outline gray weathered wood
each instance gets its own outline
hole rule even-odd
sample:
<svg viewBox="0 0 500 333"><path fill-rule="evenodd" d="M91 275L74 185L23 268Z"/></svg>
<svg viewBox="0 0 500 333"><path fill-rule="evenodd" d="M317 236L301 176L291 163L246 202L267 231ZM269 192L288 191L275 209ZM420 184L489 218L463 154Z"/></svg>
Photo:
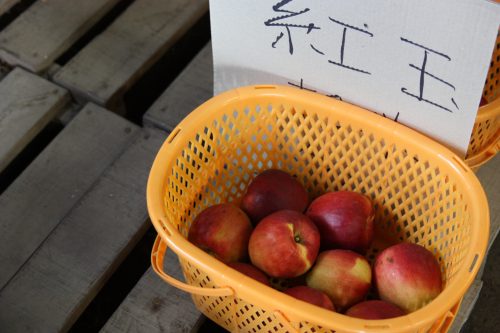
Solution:
<svg viewBox="0 0 500 333"><path fill-rule="evenodd" d="M164 132L150 129L141 131L133 143L102 175L96 183L54 230L4 289L0 293L0 325L6 332L27 331L56 332L67 331L127 254L150 226L146 205L145 188L151 164L166 136Z"/></svg>
<svg viewBox="0 0 500 333"><path fill-rule="evenodd" d="M50 66L53 62L88 30L118 2L118 0L90 0L82 1L52 0L48 1L38 0L0 33L0 58L11 65L19 65L35 72L43 71Z"/></svg>
<svg viewBox="0 0 500 333"><path fill-rule="evenodd" d="M189 294L171 286L159 278L151 268L144 275L106 324L101 331L107 333L135 332L140 333L144 332L153 333L185 333L194 331L201 315L194 305ZM175 256L169 253L165 259L166 266L165 269L173 276L179 279L183 279L178 262Z"/></svg>
<svg viewBox="0 0 500 333"><path fill-rule="evenodd" d="M483 283L481 280L475 280L467 292L464 296L460 309L455 318L453 323L448 332L451 333L459 333L461 329L467 320L470 315L475 304L479 296Z"/></svg>
<svg viewBox="0 0 500 333"><path fill-rule="evenodd" d="M18 68L16 68L7 75L0 83L0 171L2 171L12 160L47 124L52 119L59 114L70 99L69 93L65 90L44 79Z"/></svg>
<svg viewBox="0 0 500 333"><path fill-rule="evenodd" d="M137 130L136 126L112 113L94 105L88 105L69 124L10 186L6 190L0 197L0 290L2 288L85 193L102 173L116 158L130 142Z"/></svg>
<svg viewBox="0 0 500 333"><path fill-rule="evenodd" d="M11 68L6 64L0 61L0 80L1 80L10 72Z"/></svg>
<svg viewBox="0 0 500 333"><path fill-rule="evenodd" d="M0 0L0 15L4 14L6 12L17 3L21 0Z"/></svg>
<svg viewBox="0 0 500 333"><path fill-rule="evenodd" d="M82 50L54 76L55 81L71 90L77 98L88 100L107 106L114 104L121 94L125 91L171 47L208 9L208 0L141 0L134 3L102 33L98 36Z"/></svg>
<svg viewBox="0 0 500 333"><path fill-rule="evenodd" d="M498 155L479 168L477 172L477 176L481 183L486 194L488 200L490 211L490 234L488 246L488 251L499 233L500 227L500 156Z"/></svg>
<svg viewBox="0 0 500 333"><path fill-rule="evenodd" d="M157 276L150 268L103 328L102 332L193 332L201 315L192 302L190 295L167 284ZM209 44L201 51L149 110L144 118L144 122L151 126L156 126L168 132L176 126L178 122L197 106L213 95L211 46ZM177 258L173 253L168 252L165 262L168 273L179 279L183 279Z"/></svg>
<svg viewBox="0 0 500 333"><path fill-rule="evenodd" d="M188 114L201 104L213 96L213 68L211 42L209 43L198 54L162 95L157 100L145 114L143 120L145 125L150 126L155 126L170 131Z"/></svg>

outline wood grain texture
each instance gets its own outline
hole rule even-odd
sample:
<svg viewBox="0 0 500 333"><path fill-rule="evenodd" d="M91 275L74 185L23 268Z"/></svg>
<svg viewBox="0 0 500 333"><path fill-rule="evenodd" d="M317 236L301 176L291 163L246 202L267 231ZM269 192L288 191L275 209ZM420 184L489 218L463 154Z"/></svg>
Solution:
<svg viewBox="0 0 500 333"><path fill-rule="evenodd" d="M65 90L44 79L27 72L17 67L7 75L0 83L0 171L2 171L23 148L55 117L59 114L70 99L69 93Z"/></svg>
<svg viewBox="0 0 500 333"><path fill-rule="evenodd" d="M10 66L0 61L0 80L4 80L3 79L11 70Z"/></svg>
<svg viewBox="0 0 500 333"><path fill-rule="evenodd" d="M2 15L15 5L17 3L21 1L19 0L0 0L0 15Z"/></svg>
<svg viewBox="0 0 500 333"><path fill-rule="evenodd" d="M100 333L119 333L123 332L136 333L148 332L149 333L181 333L194 332L201 315L194 305L189 294L169 285L158 277L152 269L150 268L144 275L117 310L102 329ZM176 256L169 252L165 259L166 266L165 270L178 279L183 279Z"/></svg>
<svg viewBox="0 0 500 333"><path fill-rule="evenodd" d="M200 318L200 313L193 304L190 295L167 284L156 275L153 270L149 269L100 332L169 332L174 333L195 331ZM174 128L187 114L204 101L212 96L212 65L211 46L209 43L193 60L147 112L143 121L150 126L160 128L168 132ZM177 257L172 252L168 252L165 260L167 272L178 279L183 279Z"/></svg>
<svg viewBox="0 0 500 333"><path fill-rule="evenodd" d="M143 118L144 124L148 126L154 126L171 132L179 122L198 106L213 96L213 67L211 43L208 43L197 55L169 87L157 100L145 114Z"/></svg>
<svg viewBox="0 0 500 333"><path fill-rule="evenodd" d="M90 100L101 105L113 104L113 99L119 99L123 93L173 45L208 10L208 0L141 0L134 3L102 33L98 36L82 50L54 76L55 81L71 90L78 99Z"/></svg>
<svg viewBox="0 0 500 333"><path fill-rule="evenodd" d="M64 0L52 0L48 1L38 0L0 33L0 58L11 65L18 65L35 72L40 72L46 69L65 51L75 42L116 4L119 0L89 0L76 2Z"/></svg>
<svg viewBox="0 0 500 333"><path fill-rule="evenodd" d="M165 133L158 130L142 130L131 145L102 175L96 183L60 223L4 289L0 293L0 326L8 332L25 331L57 332L68 330L120 263L150 226L147 213L145 191L149 170L155 156L166 137Z"/></svg>
<svg viewBox="0 0 500 333"><path fill-rule="evenodd" d="M0 288L1 290L23 264L99 177L102 173L121 153L129 144L137 130L136 126L112 113L94 105L87 105L24 171L5 191L0 197L0 210L2 217L0 221Z"/></svg>

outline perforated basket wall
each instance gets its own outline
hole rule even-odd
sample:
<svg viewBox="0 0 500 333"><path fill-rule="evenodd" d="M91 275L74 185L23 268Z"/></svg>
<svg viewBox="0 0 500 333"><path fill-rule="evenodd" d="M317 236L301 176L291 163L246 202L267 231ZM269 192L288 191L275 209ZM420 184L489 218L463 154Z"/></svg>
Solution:
<svg viewBox="0 0 500 333"><path fill-rule="evenodd" d="M162 237L179 256L187 283L207 288L214 288L229 284L237 296L214 297L193 295L193 299L198 308L210 318L229 330L245 332L287 332L282 319L276 317L276 309L300 332L424 332L430 329L446 331L454 311L471 282L484 255L489 225L488 210L483 191L473 173L460 159L436 143L400 125L362 109L312 93L285 87L247 87L221 95L201 106L175 129L155 160L148 186L148 204L153 223ZM408 241L420 244L432 251L440 263L446 288L443 293L429 305L411 315L388 321L374 328L363 322L334 313L324 317L305 310L289 306L289 299L266 286L249 291L242 283L231 285L225 278L239 280L234 270L210 271L213 262L200 261L197 250L183 251L192 220L204 207L221 202L238 203L248 184L257 173L268 168L282 169L295 176L305 187L312 198L328 191L351 190L366 194L374 201L376 212L376 240L369 254L371 259L387 245L401 241ZM164 232L167 222L181 235L175 242ZM162 198L149 198L162 192Z"/></svg>
<svg viewBox="0 0 500 333"><path fill-rule="evenodd" d="M500 92L500 33L497 38L483 92L483 97L488 103L479 108L475 123L472 132L466 157L466 161L469 166L476 168L485 163L497 154L500 136L500 99L498 99Z"/></svg>

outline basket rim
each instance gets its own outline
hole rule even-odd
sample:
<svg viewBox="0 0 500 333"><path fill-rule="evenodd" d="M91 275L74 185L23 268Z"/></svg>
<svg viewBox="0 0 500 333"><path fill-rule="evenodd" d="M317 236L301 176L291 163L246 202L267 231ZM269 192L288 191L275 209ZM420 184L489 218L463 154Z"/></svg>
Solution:
<svg viewBox="0 0 500 333"><path fill-rule="evenodd" d="M496 139L491 142L485 146L479 151L477 153L467 157L464 161L473 169L477 169L495 157L500 145L500 130L499 128L496 135Z"/></svg>
<svg viewBox="0 0 500 333"><path fill-rule="evenodd" d="M497 98L484 105L479 107L477 112L476 121L481 121L484 119L492 118L492 117L500 115L500 98Z"/></svg>
<svg viewBox="0 0 500 333"><path fill-rule="evenodd" d="M470 156L466 156L465 161L472 169L477 169L483 165L491 159L495 157L497 151L500 144L500 128L498 128L494 138L489 144L484 146L478 151ZM496 118L500 116L500 98L496 98L491 102L479 108L476 118L476 123L480 123L487 120Z"/></svg>
<svg viewBox="0 0 500 333"><path fill-rule="evenodd" d="M473 280L485 255L489 231L489 211L486 196L473 171L452 151L420 133L403 125L359 107L315 93L291 87L275 85L242 87L230 90L212 98L201 105L192 112L173 130L160 149L151 168L147 186L147 204L152 223L162 238L177 255L189 261L215 277L224 285L229 285L240 298L247 299L257 299L264 300L270 308L278 309L291 317L304 318L321 326L331 327L348 332L364 331L369 332L389 331L426 325L430 326L436 320L445 315L447 310L458 304ZM331 108L332 112L338 109L343 110L346 117L359 119L403 141L419 147L430 154L435 154L436 159L445 165L467 189L471 200L471 219L485 224L471 228L471 243L473 248L465 255L463 267L456 274L455 278L434 301L420 309L405 316L390 319L362 321L300 302L300 306L287 295L252 280L243 278L241 273L230 269L223 263L215 259L189 242L174 228L169 224L163 204L163 191L167 176L162 172L182 148L179 144L188 135L190 130L212 117L208 110L222 109L234 103L252 99L263 96L285 98L311 105ZM251 294L259 294L257 298ZM466 266L471 268L465 271Z"/></svg>

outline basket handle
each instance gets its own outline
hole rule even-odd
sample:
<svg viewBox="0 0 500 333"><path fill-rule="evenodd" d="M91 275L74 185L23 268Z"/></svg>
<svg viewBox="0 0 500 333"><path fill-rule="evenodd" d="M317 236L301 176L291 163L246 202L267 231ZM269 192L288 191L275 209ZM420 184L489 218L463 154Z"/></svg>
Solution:
<svg viewBox="0 0 500 333"><path fill-rule="evenodd" d="M229 287L209 288L198 287L187 284L176 279L165 273L163 269L164 259L166 252L168 248L166 243L162 239L158 234L152 249L151 258L151 264L154 271L166 282L175 287L188 293L193 294L204 296L213 296L217 297L222 296L230 296L234 295L233 289Z"/></svg>
<svg viewBox="0 0 500 333"><path fill-rule="evenodd" d="M151 262L153 270L165 281L171 285L179 289L189 293L204 296L234 296L234 292L232 288L228 287L212 288L206 288L193 286L180 281L172 277L164 272L163 267L165 255L168 248L167 244L163 240L160 235L157 235L153 247L151 255ZM275 316L289 332L294 333L300 332L295 328L281 311L276 310L272 312Z"/></svg>

